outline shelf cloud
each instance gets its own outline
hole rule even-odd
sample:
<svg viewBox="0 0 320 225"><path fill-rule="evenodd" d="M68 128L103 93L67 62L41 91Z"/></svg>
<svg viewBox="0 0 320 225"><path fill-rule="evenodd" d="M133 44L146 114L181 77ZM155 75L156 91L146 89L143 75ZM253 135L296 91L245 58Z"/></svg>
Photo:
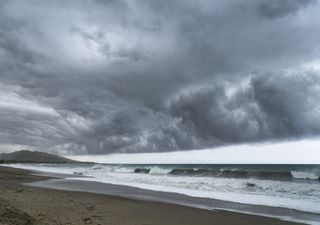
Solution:
<svg viewBox="0 0 320 225"><path fill-rule="evenodd" d="M225 145L311 138L320 137L320 16L320 6L316 0L294 0L272 1L268 0L222 1L131 1L121 0L49 1L31 0L23 1L0 1L0 151L10 151L21 146L32 149L64 154L92 154L157 152L206 148Z"/></svg>

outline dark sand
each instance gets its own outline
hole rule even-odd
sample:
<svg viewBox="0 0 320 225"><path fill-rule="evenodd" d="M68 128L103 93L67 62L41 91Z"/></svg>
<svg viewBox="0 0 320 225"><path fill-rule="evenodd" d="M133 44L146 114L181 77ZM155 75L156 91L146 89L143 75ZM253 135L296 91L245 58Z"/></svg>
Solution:
<svg viewBox="0 0 320 225"><path fill-rule="evenodd" d="M212 211L199 209L171 204L144 201L140 201L117 197L84 192L56 190L25 186L21 184L29 182L42 180L47 178L41 176L31 175L29 172L24 170L0 167L0 225L69 225L73 224L78 225L97 224L104 225L110 224L119 225L293 225L299 223L288 222L270 218L223 211Z"/></svg>

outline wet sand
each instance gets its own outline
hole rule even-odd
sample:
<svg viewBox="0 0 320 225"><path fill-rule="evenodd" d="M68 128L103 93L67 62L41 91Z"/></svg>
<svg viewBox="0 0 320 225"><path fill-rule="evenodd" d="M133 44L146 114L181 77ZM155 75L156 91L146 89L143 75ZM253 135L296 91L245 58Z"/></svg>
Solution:
<svg viewBox="0 0 320 225"><path fill-rule="evenodd" d="M81 225L96 224L105 225L109 224L120 225L258 225L293 225L298 223L283 221L276 219L223 211L211 211L166 203L162 203L147 201L142 201L85 192L73 191L57 190L21 185L24 183L49 179L43 176L32 175L29 171L24 170L0 167L0 225Z"/></svg>

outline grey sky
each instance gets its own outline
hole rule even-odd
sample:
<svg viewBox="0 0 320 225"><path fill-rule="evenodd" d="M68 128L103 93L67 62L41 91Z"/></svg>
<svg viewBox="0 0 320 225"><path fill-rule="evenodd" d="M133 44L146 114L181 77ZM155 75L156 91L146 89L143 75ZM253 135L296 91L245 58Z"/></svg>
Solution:
<svg viewBox="0 0 320 225"><path fill-rule="evenodd" d="M202 148L226 144L282 140L320 136L320 7L316 0L283 0L177 1L67 0L44 1L38 0L0 0L0 151L9 151L22 148L28 148L57 153L80 154L95 154L117 152L150 152Z"/></svg>

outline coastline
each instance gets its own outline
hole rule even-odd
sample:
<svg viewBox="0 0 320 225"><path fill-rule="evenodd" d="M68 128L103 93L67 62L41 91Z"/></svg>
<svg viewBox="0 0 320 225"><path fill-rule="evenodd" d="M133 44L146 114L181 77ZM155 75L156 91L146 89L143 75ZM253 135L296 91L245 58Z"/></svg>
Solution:
<svg viewBox="0 0 320 225"><path fill-rule="evenodd" d="M176 200L159 202L159 197L163 199L165 195L155 196L153 191L151 196L149 191L143 190L146 198L141 198L142 195L131 189L131 196L126 196L119 186L108 187L115 191L119 191L118 195L107 190L105 185L101 186L93 182L82 183L78 181L59 179L51 179L50 175L45 176L45 174L37 175L30 171L5 167L0 167L0 194L1 203L0 214L1 212L0 222L7 222L7 224L95 224L121 224L126 225L141 224L172 224L176 225L201 224L210 224L214 225L223 224L251 225L256 224L270 224L286 225L303 224L276 219L262 216L252 215L222 210L209 210L196 208L188 206L173 204ZM10 214L12 219L21 218L26 220L20 223L10 223ZM96 191L92 191L92 187L100 188L101 192ZM11 214L5 213L8 206L11 210ZM166 194L170 200L174 195ZM34 182L31 186L22 184ZM14 211L20 212L16 215ZM90 192L85 192L87 188ZM49 189L50 186L55 189ZM60 188L56 185L60 184Z"/></svg>

